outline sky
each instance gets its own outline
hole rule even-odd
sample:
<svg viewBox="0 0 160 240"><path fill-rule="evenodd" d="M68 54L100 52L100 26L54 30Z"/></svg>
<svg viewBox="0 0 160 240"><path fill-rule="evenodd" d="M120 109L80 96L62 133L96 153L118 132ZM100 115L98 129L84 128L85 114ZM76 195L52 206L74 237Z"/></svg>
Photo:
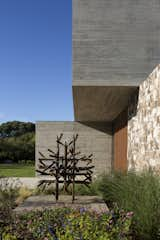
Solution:
<svg viewBox="0 0 160 240"><path fill-rule="evenodd" d="M24 121L56 121L73 120L72 86L71 88L72 74L72 13L71 0L0 0L0 123L13 120Z"/></svg>

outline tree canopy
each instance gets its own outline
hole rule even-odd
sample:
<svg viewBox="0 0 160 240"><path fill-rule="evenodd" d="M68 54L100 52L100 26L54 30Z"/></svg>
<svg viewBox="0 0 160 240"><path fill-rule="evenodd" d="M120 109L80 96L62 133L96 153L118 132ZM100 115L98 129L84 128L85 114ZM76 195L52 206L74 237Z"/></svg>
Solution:
<svg viewBox="0 0 160 240"><path fill-rule="evenodd" d="M35 124L30 122L11 121L11 122L2 123L0 126L0 138L13 137L19 136L26 133L30 132L34 132L35 130Z"/></svg>
<svg viewBox="0 0 160 240"><path fill-rule="evenodd" d="M14 162L18 162L22 160L34 160L35 158L35 124L30 122L26 123L25 122L13 121L14 122L9 122L1 124L0 127L0 162L4 162L7 160L11 160Z"/></svg>

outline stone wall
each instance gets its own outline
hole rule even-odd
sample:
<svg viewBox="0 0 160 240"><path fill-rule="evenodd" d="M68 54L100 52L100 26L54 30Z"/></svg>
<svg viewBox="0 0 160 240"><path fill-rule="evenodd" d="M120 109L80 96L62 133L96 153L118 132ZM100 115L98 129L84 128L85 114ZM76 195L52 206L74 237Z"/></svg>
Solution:
<svg viewBox="0 0 160 240"><path fill-rule="evenodd" d="M93 153L93 163L95 167L94 175L98 175L104 172L108 172L111 170L112 160L112 138L113 140L112 133L112 124L108 124L104 122L82 122L84 123L78 122L37 122L36 125L36 164L38 164L39 155L39 151L43 153L47 153L48 148L55 150L56 148L56 137L62 133L64 134L64 140L69 140L74 134L78 133L79 135L77 142L77 151L82 151L80 152L87 155Z"/></svg>
<svg viewBox="0 0 160 240"><path fill-rule="evenodd" d="M160 172L160 64L140 86L139 89L131 99L129 106L129 110L128 113L129 117L128 126L128 168L129 170L133 169L138 171L147 168L152 168Z"/></svg>

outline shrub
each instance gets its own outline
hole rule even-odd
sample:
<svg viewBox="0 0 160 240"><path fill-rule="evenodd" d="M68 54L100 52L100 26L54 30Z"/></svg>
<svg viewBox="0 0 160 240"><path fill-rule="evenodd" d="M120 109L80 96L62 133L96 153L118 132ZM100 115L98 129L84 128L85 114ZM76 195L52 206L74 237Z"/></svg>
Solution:
<svg viewBox="0 0 160 240"><path fill-rule="evenodd" d="M15 202L17 197L18 197L20 185L19 182L12 180L12 182L5 178L0 177L0 236L2 231L2 230L4 226L9 225L12 221L12 210L16 205L16 203Z"/></svg>
<svg viewBox="0 0 160 240"><path fill-rule="evenodd" d="M160 239L160 220L159 222L160 216L160 180L158 176L151 171L145 172L139 173L129 172L128 174L124 174L116 173L112 175L108 176L103 176L99 182L98 188L104 198L110 207L115 201L121 209L122 208L128 211L134 211L134 216L132 224L132 228L136 235L138 239L144 239L148 240L155 239L153 240Z"/></svg>
<svg viewBox="0 0 160 240"><path fill-rule="evenodd" d="M58 239L61 240L75 240L73 239L81 240L79 239L88 240L117 240L121 239L124 240L131 239L129 230L132 218L131 214L120 211L116 208L114 211L100 214L95 212L89 212L84 209L74 210L68 209L64 209L48 210L41 211L31 212L21 215L15 215L13 219L11 224L5 227L3 233L3 240L11 239L18 240L24 239L27 240L37 240L35 239L44 240Z"/></svg>
<svg viewBox="0 0 160 240"><path fill-rule="evenodd" d="M85 195L94 196L95 194L95 197L98 193L97 192L97 183L96 181L94 182L88 187L84 185L76 185L75 191L77 195Z"/></svg>
<svg viewBox="0 0 160 240"><path fill-rule="evenodd" d="M17 180L9 180L9 179L4 177L0 177L0 208L6 206L13 208L15 205L15 201L19 194L19 192L21 185L19 181Z"/></svg>
<svg viewBox="0 0 160 240"><path fill-rule="evenodd" d="M18 190L18 195L15 201L16 205L19 205L21 203L27 198L32 195L33 191L34 190L29 189L26 187L20 187L19 192Z"/></svg>

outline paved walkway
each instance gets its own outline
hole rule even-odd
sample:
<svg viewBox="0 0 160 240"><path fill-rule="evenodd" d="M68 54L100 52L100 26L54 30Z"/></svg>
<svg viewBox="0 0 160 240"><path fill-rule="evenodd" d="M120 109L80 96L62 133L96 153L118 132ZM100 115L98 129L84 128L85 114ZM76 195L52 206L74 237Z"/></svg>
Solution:
<svg viewBox="0 0 160 240"><path fill-rule="evenodd" d="M14 177L4 178L0 178L0 185L5 186L6 181L9 185L15 186L19 185L20 186L26 187L30 189L33 189L37 187L39 181L43 179L45 179L44 175L42 179L42 177L19 177L21 178ZM53 179L48 177L47 177L46 179Z"/></svg>
<svg viewBox="0 0 160 240"><path fill-rule="evenodd" d="M76 196L76 199L73 205L72 202L72 196L64 195L60 195L58 203L56 203L55 198L53 195L41 195L37 196L32 196L27 199L14 210L16 212L20 212L26 210L28 211L33 210L47 208L57 208L66 207L79 208L83 207L89 210L94 210L98 212L101 212L108 211L108 209L106 205L102 199L100 197L96 196ZM12 177L8 178L0 178L0 186L6 186L6 181L7 183L7 187L8 185L17 186L25 186L30 189L33 189L37 187L39 181L42 180L42 177L23 177L19 178ZM50 178L46 177L48 178L46 179L52 179Z"/></svg>
<svg viewBox="0 0 160 240"><path fill-rule="evenodd" d="M51 209L69 207L76 209L77 208L82 208L82 207L88 210L91 210L99 212L104 212L108 211L108 209L106 205L102 199L100 197L96 196L76 196L76 199L73 205L72 202L72 196L64 195L60 195L59 200L57 204L53 195L44 195L46 196L41 195L39 196L32 196L27 199L14 210L16 212L21 212L35 210L40 210L46 208L53 208Z"/></svg>

